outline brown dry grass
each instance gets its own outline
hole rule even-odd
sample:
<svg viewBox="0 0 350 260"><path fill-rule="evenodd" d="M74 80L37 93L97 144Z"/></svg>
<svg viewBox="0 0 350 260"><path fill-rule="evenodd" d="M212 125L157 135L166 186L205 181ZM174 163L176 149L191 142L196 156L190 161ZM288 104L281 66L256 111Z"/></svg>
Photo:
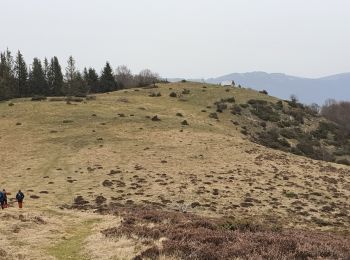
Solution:
<svg viewBox="0 0 350 260"><path fill-rule="evenodd" d="M250 142L240 132L239 126L235 126L232 121L245 120L255 126L251 118L239 118L228 113L219 114L219 121L208 117L214 110L213 103L219 99L234 96L237 104L244 103L251 98L276 99L250 90L236 89L227 92L220 87L193 83L160 85L157 91L161 92L162 97L149 97L150 90L130 90L98 95L96 100L68 105L64 102L32 102L28 100L13 100L14 107L0 102L0 188L5 188L13 194L20 188L26 193L25 212L37 212L45 215L45 208L56 208L64 204L71 205L79 195L86 201L89 208L107 208L111 205L150 205L167 210L184 210L204 216L217 217L232 215L239 218L247 216L268 219L272 216L285 227L294 227L311 229L343 231L349 229L350 168L333 164L321 162L265 148ZM191 93L180 98L170 98L169 93L173 91L181 93L183 88L189 89ZM149 119L157 114L161 121L155 122ZM190 126L181 126L182 120L187 120ZM181 113L184 117L177 117L176 113ZM119 102L127 98L128 102ZM5 240L10 234L6 233Z"/></svg>

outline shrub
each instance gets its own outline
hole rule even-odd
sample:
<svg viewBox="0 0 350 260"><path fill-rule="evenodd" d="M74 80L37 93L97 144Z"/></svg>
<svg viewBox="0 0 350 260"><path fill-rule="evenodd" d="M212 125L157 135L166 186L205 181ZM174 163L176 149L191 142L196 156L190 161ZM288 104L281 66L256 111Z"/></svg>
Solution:
<svg viewBox="0 0 350 260"><path fill-rule="evenodd" d="M85 100L83 98L79 97L67 97L66 100L68 102L82 102Z"/></svg>
<svg viewBox="0 0 350 260"><path fill-rule="evenodd" d="M227 109L227 104L221 101L217 102L215 102L215 104L217 108L217 112L221 112L220 113Z"/></svg>
<svg viewBox="0 0 350 260"><path fill-rule="evenodd" d="M88 101L96 100L96 96L90 95L89 94L86 98L87 102Z"/></svg>
<svg viewBox="0 0 350 260"><path fill-rule="evenodd" d="M259 143L267 147L273 148L276 149L287 150L290 146L289 142L285 139L284 138L280 138L279 134L277 130L277 129L274 129L274 128L267 131L262 132L258 133L258 137L257 139L258 143Z"/></svg>
<svg viewBox="0 0 350 260"><path fill-rule="evenodd" d="M159 92L155 93L157 92L153 92L149 94L149 97L160 97L161 95L161 93Z"/></svg>
<svg viewBox="0 0 350 260"><path fill-rule="evenodd" d="M280 101L277 101L275 105L275 109L280 110L284 109L283 108L283 103L280 99Z"/></svg>
<svg viewBox="0 0 350 260"><path fill-rule="evenodd" d="M234 115L238 114L239 115L240 115L242 110L240 106L238 105L234 105L231 110L231 113Z"/></svg>
<svg viewBox="0 0 350 260"><path fill-rule="evenodd" d="M274 112L272 107L266 104L262 105L258 103L256 104L254 104L253 107L255 109L251 109L251 113L255 115L259 118L265 121L277 122L280 120L280 116L278 113Z"/></svg>
<svg viewBox="0 0 350 260"><path fill-rule="evenodd" d="M171 97L176 98L177 96L176 92L172 92L168 95Z"/></svg>
<svg viewBox="0 0 350 260"><path fill-rule="evenodd" d="M245 108L249 107L249 105L247 104L240 104L240 107Z"/></svg>
<svg viewBox="0 0 350 260"><path fill-rule="evenodd" d="M251 105L259 105L264 106L262 105L267 105L268 102L266 100L262 100L252 99L247 102L247 103Z"/></svg>
<svg viewBox="0 0 350 260"><path fill-rule="evenodd" d="M233 103L235 103L235 98L233 97L228 97L230 98L222 99L222 102Z"/></svg>
<svg viewBox="0 0 350 260"><path fill-rule="evenodd" d="M337 163L340 164L349 165L350 167L350 161L347 159L341 159L337 160Z"/></svg>
<svg viewBox="0 0 350 260"><path fill-rule="evenodd" d="M295 122L299 124L304 124L304 115L303 111L299 110L291 110L287 113L293 117Z"/></svg>
<svg viewBox="0 0 350 260"><path fill-rule="evenodd" d="M190 94L190 90L186 89L183 89L182 94L187 95L185 94Z"/></svg>
<svg viewBox="0 0 350 260"><path fill-rule="evenodd" d="M259 91L259 93L263 94L268 95L268 92L265 90L261 90L263 91Z"/></svg>
<svg viewBox="0 0 350 260"><path fill-rule="evenodd" d="M31 101L43 101L47 99L47 97L45 96L33 96L31 99Z"/></svg>
<svg viewBox="0 0 350 260"><path fill-rule="evenodd" d="M210 113L209 116L209 118L218 119L219 119L217 113Z"/></svg>

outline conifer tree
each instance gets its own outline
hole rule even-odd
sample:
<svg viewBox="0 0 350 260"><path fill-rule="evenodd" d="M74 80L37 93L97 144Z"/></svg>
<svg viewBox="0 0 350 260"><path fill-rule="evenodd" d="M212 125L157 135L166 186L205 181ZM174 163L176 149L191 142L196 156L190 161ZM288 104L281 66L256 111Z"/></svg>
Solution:
<svg viewBox="0 0 350 260"><path fill-rule="evenodd" d="M51 59L48 74L48 83L51 94L55 96L59 96L63 95L63 77L62 70L57 57L55 56L52 58Z"/></svg>
<svg viewBox="0 0 350 260"><path fill-rule="evenodd" d="M14 70L16 83L16 96L19 97L24 97L29 95L28 86L28 73L27 66L25 62L22 54L18 51L15 62Z"/></svg>
<svg viewBox="0 0 350 260"><path fill-rule="evenodd" d="M101 90L103 92L113 91L117 89L117 84L114 77L112 69L108 61L106 64L103 70L100 78Z"/></svg>
<svg viewBox="0 0 350 260"><path fill-rule="evenodd" d="M96 69L91 68L87 69L85 67L84 72L84 79L87 85L89 91L96 93L100 92L99 86L99 79L98 75L95 70Z"/></svg>
<svg viewBox="0 0 350 260"><path fill-rule="evenodd" d="M15 93L14 88L15 84L14 69L13 70L14 64L13 59L10 51L7 49L5 53L0 53L0 98L1 100L5 100L10 98L15 97Z"/></svg>
<svg viewBox="0 0 350 260"><path fill-rule="evenodd" d="M29 82L30 94L33 95L48 95L49 93L48 89L46 84L45 77L41 62L38 58L34 58L32 66L32 68L29 73Z"/></svg>

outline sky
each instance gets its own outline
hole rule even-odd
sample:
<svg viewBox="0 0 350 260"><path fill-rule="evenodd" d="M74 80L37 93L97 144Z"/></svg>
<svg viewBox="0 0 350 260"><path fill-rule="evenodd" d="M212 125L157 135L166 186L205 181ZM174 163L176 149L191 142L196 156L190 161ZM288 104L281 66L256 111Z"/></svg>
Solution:
<svg viewBox="0 0 350 260"><path fill-rule="evenodd" d="M21 51L29 64L35 56L39 58L57 56L64 68L69 55L75 57L79 69L91 66L100 71L107 60L115 68L119 65L127 65L135 74L146 67L165 77L205 78L219 76L234 72L247 72L254 71L281 72L293 75L313 78L350 71L350 0L123 0L0 0L0 50L4 51L7 47L14 52Z"/></svg>

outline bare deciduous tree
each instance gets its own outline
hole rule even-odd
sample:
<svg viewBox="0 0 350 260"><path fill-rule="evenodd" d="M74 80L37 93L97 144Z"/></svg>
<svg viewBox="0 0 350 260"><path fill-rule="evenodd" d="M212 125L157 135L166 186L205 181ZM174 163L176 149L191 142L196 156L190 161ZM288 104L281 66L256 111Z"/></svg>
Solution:
<svg viewBox="0 0 350 260"><path fill-rule="evenodd" d="M117 67L115 75L115 78L118 84L119 84L123 87L121 88L129 88L134 87L138 84L135 81L134 76L133 76L131 71L127 66L123 65Z"/></svg>

